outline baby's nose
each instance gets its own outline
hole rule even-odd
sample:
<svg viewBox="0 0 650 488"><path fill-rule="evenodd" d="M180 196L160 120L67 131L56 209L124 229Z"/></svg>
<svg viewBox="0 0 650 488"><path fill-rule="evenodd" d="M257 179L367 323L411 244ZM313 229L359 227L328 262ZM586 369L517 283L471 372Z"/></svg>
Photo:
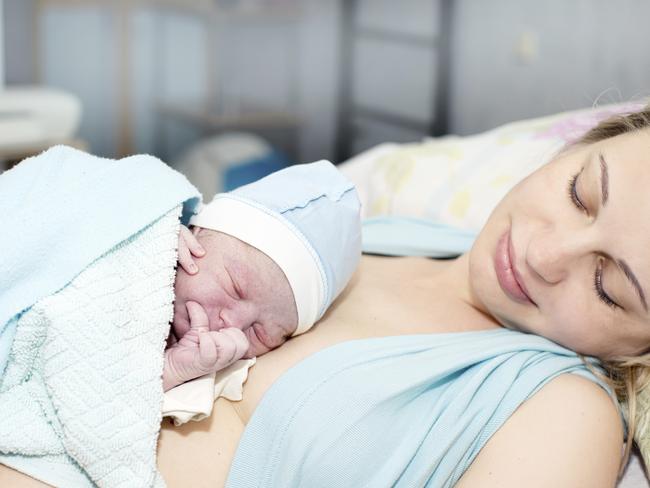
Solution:
<svg viewBox="0 0 650 488"><path fill-rule="evenodd" d="M239 300L230 307L222 309L220 316L223 322L224 326L237 328L241 330L245 330L257 320L257 308L250 302L242 300Z"/></svg>

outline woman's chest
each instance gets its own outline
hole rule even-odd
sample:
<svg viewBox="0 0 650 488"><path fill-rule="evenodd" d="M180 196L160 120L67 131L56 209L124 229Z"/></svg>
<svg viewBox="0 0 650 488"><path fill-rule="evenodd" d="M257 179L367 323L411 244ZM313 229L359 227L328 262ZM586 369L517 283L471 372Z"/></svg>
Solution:
<svg viewBox="0 0 650 488"><path fill-rule="evenodd" d="M281 347L259 358L251 371L244 389L244 399L235 406L244 421L248 419L266 391L282 374L302 360L323 349L347 341L380 337L416 334L431 334L480 330L496 327L494 323L456 303L443 284L426 278L435 277L437 263L425 260L390 261L389 267L380 262L380 266L362 266L348 287L316 326L304 335L294 338Z"/></svg>

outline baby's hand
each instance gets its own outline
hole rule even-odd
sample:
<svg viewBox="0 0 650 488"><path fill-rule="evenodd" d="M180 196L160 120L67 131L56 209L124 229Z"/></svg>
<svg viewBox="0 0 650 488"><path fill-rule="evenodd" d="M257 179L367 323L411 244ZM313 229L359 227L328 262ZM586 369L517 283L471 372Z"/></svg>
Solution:
<svg viewBox="0 0 650 488"><path fill-rule="evenodd" d="M198 268L194 261L193 257L201 257L205 255L205 251L198 241L193 233L185 226L181 225L179 234L178 251L178 264L189 274L194 274L198 272Z"/></svg>
<svg viewBox="0 0 650 488"><path fill-rule="evenodd" d="M190 330L175 344L165 351L165 357L163 377L163 387L166 391L184 382L212 372L220 371L244 356L249 347L249 343L245 335L241 330L234 328L227 328L216 331L210 331L208 327L209 321L204 309L197 303L187 301L186 305L190 319Z"/></svg>

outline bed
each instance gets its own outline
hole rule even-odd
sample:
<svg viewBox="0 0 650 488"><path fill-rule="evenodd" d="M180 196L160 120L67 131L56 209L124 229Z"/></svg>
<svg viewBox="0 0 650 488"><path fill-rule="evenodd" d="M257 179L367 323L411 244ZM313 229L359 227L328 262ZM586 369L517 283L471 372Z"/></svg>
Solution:
<svg viewBox="0 0 650 488"><path fill-rule="evenodd" d="M364 208L364 217L371 217L385 214L410 216L429 219L469 230L477 230L489 213L491 208L511 186L550 157L567 142L573 140L598 120L612 113L632 107L627 105L575 112L510 124L479 135L465 138L452 136L409 144L381 144L343 163L339 168L357 184ZM199 458L206 464L218 464L220 456L226 458L233 453L217 452L215 458L209 448L216 436L230 436L235 440L243 429L236 411L231 409L230 415L178 429L165 426L161 435L158 452L161 471L169 486L187 485L186 471L193 469L179 460L179 456L200 453ZM650 488L650 484L643 471L642 459L638 452L632 457L618 488ZM0 486L43 486L31 479L0 465ZM291 349L293 340L284 347Z"/></svg>

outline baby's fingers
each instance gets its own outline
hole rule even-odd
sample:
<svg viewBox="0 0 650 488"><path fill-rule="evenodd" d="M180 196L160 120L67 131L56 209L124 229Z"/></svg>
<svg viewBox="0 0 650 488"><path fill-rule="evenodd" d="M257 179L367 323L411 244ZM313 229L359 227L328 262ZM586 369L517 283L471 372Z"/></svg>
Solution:
<svg viewBox="0 0 650 488"><path fill-rule="evenodd" d="M189 274L194 274L198 271L198 267L194 261L194 256L201 257L205 254L205 251L196 238L188 228L184 226L181 226L179 235L178 254L178 261L181 267Z"/></svg>
<svg viewBox="0 0 650 488"><path fill-rule="evenodd" d="M250 345L243 332L235 328L226 328L219 331L213 331L201 334L199 340L200 360L202 367L209 367L214 371L220 370L228 366L244 356Z"/></svg>
<svg viewBox="0 0 650 488"><path fill-rule="evenodd" d="M217 364L221 362L217 345L209 332L203 332L199 334L199 364L205 374L211 372L221 369Z"/></svg>
<svg viewBox="0 0 650 488"><path fill-rule="evenodd" d="M226 336L231 340L232 356L230 361L231 363L237 360L242 358L246 353L250 345L248 340L245 334L239 329L230 327L228 328L222 329L218 332L220 332Z"/></svg>
<svg viewBox="0 0 650 488"><path fill-rule="evenodd" d="M206 252L197 239L195 234L186 227L181 225L181 234L186 244L190 251L193 256L200 257L204 256Z"/></svg>
<svg viewBox="0 0 650 488"><path fill-rule="evenodd" d="M209 329L209 319L207 314L204 308L199 303L192 301L187 301L185 304L187 310L190 323L190 329L199 332L207 332Z"/></svg>
<svg viewBox="0 0 650 488"><path fill-rule="evenodd" d="M186 273L190 274L196 274L198 271L198 267L195 262L184 240L180 237L178 248L178 263Z"/></svg>

